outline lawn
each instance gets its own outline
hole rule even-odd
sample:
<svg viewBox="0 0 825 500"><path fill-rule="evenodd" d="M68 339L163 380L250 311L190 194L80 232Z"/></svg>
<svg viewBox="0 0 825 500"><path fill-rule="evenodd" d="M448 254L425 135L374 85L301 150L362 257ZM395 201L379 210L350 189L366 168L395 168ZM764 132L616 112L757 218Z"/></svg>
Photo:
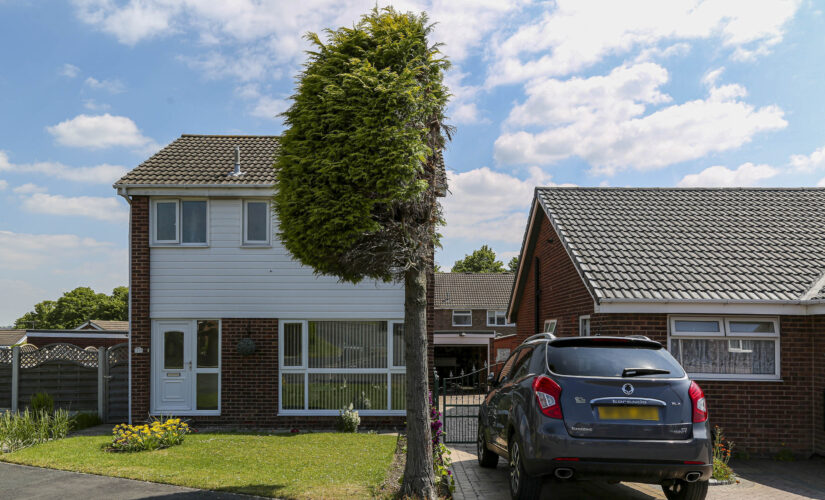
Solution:
<svg viewBox="0 0 825 500"><path fill-rule="evenodd" d="M362 498L375 496L386 477L396 449L396 437L391 435L319 433L262 435L222 433L188 435L183 444L166 449L148 452L124 453L103 452L101 447L111 439L106 436L78 436L39 445L12 453L0 455L0 460L13 463L135 479L198 488L283 498Z"/></svg>

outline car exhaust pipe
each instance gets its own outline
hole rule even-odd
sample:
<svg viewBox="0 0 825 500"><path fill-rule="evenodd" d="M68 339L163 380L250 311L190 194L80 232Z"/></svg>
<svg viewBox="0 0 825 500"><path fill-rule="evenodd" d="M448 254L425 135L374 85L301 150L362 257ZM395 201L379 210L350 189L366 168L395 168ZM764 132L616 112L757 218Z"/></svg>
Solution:
<svg viewBox="0 0 825 500"><path fill-rule="evenodd" d="M692 471L694 472L688 472L685 476L685 481L692 483L698 481L701 476L701 472Z"/></svg>
<svg viewBox="0 0 825 500"><path fill-rule="evenodd" d="M573 470L569 468L559 468L555 469L555 476L560 479L570 479L573 475Z"/></svg>

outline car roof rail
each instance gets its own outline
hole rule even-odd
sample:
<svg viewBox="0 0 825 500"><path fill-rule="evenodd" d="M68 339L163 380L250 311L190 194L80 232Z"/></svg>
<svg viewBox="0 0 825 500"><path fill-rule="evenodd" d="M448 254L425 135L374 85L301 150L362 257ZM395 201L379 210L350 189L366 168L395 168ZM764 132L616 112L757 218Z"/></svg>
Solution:
<svg viewBox="0 0 825 500"><path fill-rule="evenodd" d="M627 338L630 338L644 340L651 340L650 338L644 335L628 335Z"/></svg>
<svg viewBox="0 0 825 500"><path fill-rule="evenodd" d="M556 336L550 333L546 332L542 332L531 336L527 338L523 341L523 344L526 343L537 340L552 340L556 339Z"/></svg>

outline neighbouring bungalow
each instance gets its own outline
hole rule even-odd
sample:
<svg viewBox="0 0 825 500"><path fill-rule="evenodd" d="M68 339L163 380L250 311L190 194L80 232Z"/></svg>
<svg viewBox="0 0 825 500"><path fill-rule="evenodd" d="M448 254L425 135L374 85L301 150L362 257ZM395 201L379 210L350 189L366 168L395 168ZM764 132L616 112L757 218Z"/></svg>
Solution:
<svg viewBox="0 0 825 500"><path fill-rule="evenodd" d="M702 387L708 399L711 424L721 426L739 450L764 455L787 449L799 454L825 453L824 397L825 391L825 189L537 188L521 252L521 257L508 308L508 317L517 323L518 336L494 342L497 347L512 347L535 332L546 331L562 336L585 335L644 335L662 343Z"/></svg>
<svg viewBox="0 0 825 500"><path fill-rule="evenodd" d="M91 347L108 347L127 342L128 338L128 321L90 320L73 329L28 329L4 330L0 331L0 346L11 346L17 344L29 344L39 348L49 344L60 343L72 344L82 348Z"/></svg>
<svg viewBox="0 0 825 500"><path fill-rule="evenodd" d="M435 273L434 365L440 377L457 376L475 371L496 363L495 353L489 348L492 338L516 334L516 325L506 321L506 310L514 275L510 273Z"/></svg>

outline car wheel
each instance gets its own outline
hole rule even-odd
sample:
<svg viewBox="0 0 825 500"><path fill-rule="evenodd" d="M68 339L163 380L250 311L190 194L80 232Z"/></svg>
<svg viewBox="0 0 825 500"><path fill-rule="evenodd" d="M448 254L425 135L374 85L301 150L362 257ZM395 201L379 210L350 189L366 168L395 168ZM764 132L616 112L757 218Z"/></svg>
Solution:
<svg viewBox="0 0 825 500"><path fill-rule="evenodd" d="M517 500L534 500L540 497L542 483L541 479L528 475L524 468L523 458L521 454L521 448L517 440L513 436L510 446L510 458L509 462L510 468L510 490L512 499Z"/></svg>
<svg viewBox="0 0 825 500"><path fill-rule="evenodd" d="M486 468L496 468L499 456L487 448L486 440L484 436L484 431L479 424L477 443L477 457L480 466Z"/></svg>
<svg viewBox="0 0 825 500"><path fill-rule="evenodd" d="M705 500L708 489L708 481L698 481L691 483L681 480L676 480L671 484L662 486L665 495L668 500Z"/></svg>

